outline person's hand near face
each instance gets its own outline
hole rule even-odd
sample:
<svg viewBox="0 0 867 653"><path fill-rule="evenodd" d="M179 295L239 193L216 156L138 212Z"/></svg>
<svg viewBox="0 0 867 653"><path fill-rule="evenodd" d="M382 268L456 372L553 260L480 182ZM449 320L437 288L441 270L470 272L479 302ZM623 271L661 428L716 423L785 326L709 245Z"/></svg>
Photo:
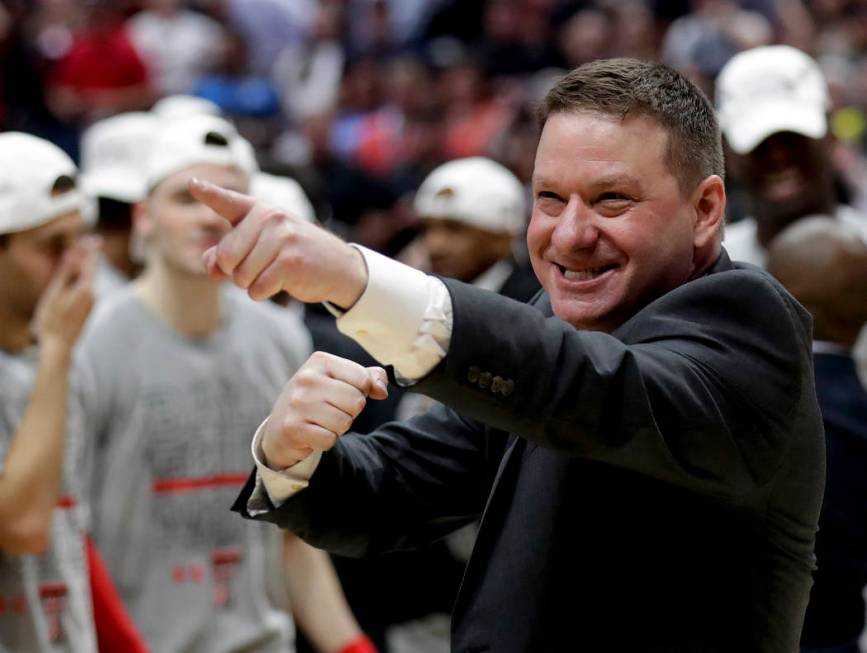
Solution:
<svg viewBox="0 0 867 653"><path fill-rule="evenodd" d="M100 240L91 236L81 239L66 250L55 273L41 297L37 306L33 324L34 334L42 347L57 345L65 350L70 350L75 344L92 309L95 299L93 286Z"/></svg>

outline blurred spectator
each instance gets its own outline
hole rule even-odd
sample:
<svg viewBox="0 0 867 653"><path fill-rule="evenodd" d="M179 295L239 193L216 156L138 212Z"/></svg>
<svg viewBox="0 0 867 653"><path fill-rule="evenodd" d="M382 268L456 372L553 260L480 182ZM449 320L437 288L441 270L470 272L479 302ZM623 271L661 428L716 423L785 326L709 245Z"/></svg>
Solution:
<svg viewBox="0 0 867 653"><path fill-rule="evenodd" d="M486 155L492 142L498 133L506 126L512 115L512 109L507 99L497 95L490 78L477 56L465 51L460 58L445 63L437 78L438 94L443 104L445 130L443 146L443 154L446 159Z"/></svg>
<svg viewBox="0 0 867 653"><path fill-rule="evenodd" d="M45 0L35 3L13 0L7 3L9 21L0 39L0 81L2 88L3 115L0 119L0 127L35 134L53 142L75 158L77 154L78 130L59 121L48 106L46 84L52 66L70 51L73 40L73 31L80 25L81 9L74 0Z"/></svg>
<svg viewBox="0 0 867 653"><path fill-rule="evenodd" d="M816 544L817 563L801 641L802 653L859 653L858 640L865 628L865 609L864 591L867 584L867 401L867 389L860 383L852 354L852 348L860 331L867 323L867 245L857 232L849 229L839 221L824 217L803 220L787 228L772 241L768 253L768 268L811 313L814 320L816 389L823 417L828 451L828 476Z"/></svg>
<svg viewBox="0 0 867 653"><path fill-rule="evenodd" d="M141 252L136 253L132 233L132 212L134 203L142 201L146 193L144 162L149 153L149 148L158 126L158 117L146 112L131 112L114 116L95 123L83 133L81 148L82 186L85 193L97 203L96 231L102 238L103 248L96 279L96 296L101 297L122 287L139 273L141 262Z"/></svg>
<svg viewBox="0 0 867 653"><path fill-rule="evenodd" d="M330 147L335 154L348 161L354 160L364 135L365 119L380 107L384 98L384 81L381 77L381 65L373 58L348 59L341 85L339 102L332 128Z"/></svg>
<svg viewBox="0 0 867 653"><path fill-rule="evenodd" d="M430 73L422 61L413 57L406 56L393 60L383 67L385 95L383 104L362 118L356 160L362 169L373 176L384 177L400 174L405 181L413 173L418 174L417 165L424 166L429 153L427 136L432 126L438 138L439 134L433 125L438 106ZM414 190L422 179L418 177L406 190Z"/></svg>
<svg viewBox="0 0 867 653"><path fill-rule="evenodd" d="M97 249L95 242L80 239L85 222L84 199L75 183L76 167L66 154L48 142L23 133L9 132L0 135L0 349L0 605L0 651L96 651L98 640L103 650L143 652L137 633L125 615L109 582L97 582L98 559L89 543L87 442L71 397L73 352L93 304L93 280ZM114 634L112 650L101 636L109 630Z"/></svg>
<svg viewBox="0 0 867 653"><path fill-rule="evenodd" d="M491 0L485 4L484 23L484 38L480 46L480 55L491 77L522 75L560 63L560 58L553 46L549 17L545 7L526 0L515 2L511 0Z"/></svg>
<svg viewBox="0 0 867 653"><path fill-rule="evenodd" d="M319 5L311 37L306 42L287 45L274 63L273 76L281 95L284 111L291 121L301 119L307 116L331 109L336 104L345 60L344 50L340 40L343 27L343 9L336 1L323 1Z"/></svg>
<svg viewBox="0 0 867 653"><path fill-rule="evenodd" d="M720 123L728 146L727 157L731 172L745 185L752 210L752 216L728 227L725 246L732 258L764 266L765 246L788 224L813 214L834 215L860 229L867 229L867 218L855 213L850 207L837 205L831 161L831 140L827 126L828 95L824 78L817 64L805 54L787 46L769 46L744 52L731 59L717 80L717 98Z"/></svg>
<svg viewBox="0 0 867 653"><path fill-rule="evenodd" d="M350 12L348 42L350 56L371 57L381 59L397 54L400 50L400 36L393 29L391 18L391 5L385 0L358 0L350 3Z"/></svg>
<svg viewBox="0 0 867 653"><path fill-rule="evenodd" d="M222 33L219 24L204 14L183 8L183 0L144 0L144 10L135 14L126 22L132 42L144 60L151 74L153 85L159 95L190 93L203 73L213 67L219 59Z"/></svg>
<svg viewBox="0 0 867 653"><path fill-rule="evenodd" d="M644 0L618 0L613 4L612 11L614 24L615 48L617 56L623 56L646 60L651 60L655 58L658 47L656 26L654 14Z"/></svg>
<svg viewBox="0 0 867 653"><path fill-rule="evenodd" d="M676 20L667 31L662 47L661 57L662 61L688 74L710 94L713 80L728 60L739 51L771 43L773 36L772 26L764 16L756 12L748 12L741 9L734 0L693 0L691 13Z"/></svg>
<svg viewBox="0 0 867 653"><path fill-rule="evenodd" d="M269 75L273 64L283 49L288 46L300 44L308 40L312 31L317 12L317 0L222 0L229 25L243 37L249 48L249 62L252 73L256 75Z"/></svg>
<svg viewBox="0 0 867 653"><path fill-rule="evenodd" d="M196 115L165 122L154 138L144 165L148 196L135 207L136 227L147 242L144 274L105 305L82 344L83 400L87 430L96 443L96 477L93 488L95 533L122 594L153 650L166 652L284 651L290 646L291 621L268 596L271 575L284 583L298 624L322 651L337 651L352 642L366 643L345 603L326 554L304 544L291 534L225 519L225 503L245 481L249 444L236 435L255 432L261 412L310 352L310 337L297 315L268 303L255 303L234 288L223 287L206 276L201 256L230 225L190 196L187 184L194 176L244 192L249 187L248 150L231 124L215 116ZM281 565L267 565L267 539L283 540Z"/></svg>
<svg viewBox="0 0 867 653"><path fill-rule="evenodd" d="M828 96L824 78L816 62L804 53L788 46L770 46L750 50L735 56L721 72L717 81L717 99L720 123L727 145L727 162L732 174L742 182L753 215L728 227L724 245L732 258L764 266L767 244L784 228L795 221L813 215L831 216L867 235L867 216L837 201L832 163L832 142L827 123ZM856 348L856 357L867 375L867 330Z"/></svg>
<svg viewBox="0 0 867 653"><path fill-rule="evenodd" d="M513 244L526 232L527 214L524 187L512 173L498 163L482 157L471 157L451 161L434 170L422 183L415 196L415 209L423 223L423 240L431 271L438 275L450 277L524 301L529 300L540 288L530 269L518 267L513 256Z"/></svg>
<svg viewBox="0 0 867 653"><path fill-rule="evenodd" d="M112 0L89 0L85 3L86 9L85 27L77 34L69 52L57 62L49 82L49 103L56 115L65 120L89 122L120 112L147 108L153 103L153 95L145 66L129 39L124 25L122 9Z"/></svg>
<svg viewBox="0 0 867 653"><path fill-rule="evenodd" d="M280 110L280 101L277 89L269 76L254 73L249 64L247 42L240 34L228 28L223 28L220 55L212 70L202 76L193 89L193 94L210 101L219 107L222 114L235 122L240 132L257 148L264 147L272 141L279 128Z"/></svg>
<svg viewBox="0 0 867 653"><path fill-rule="evenodd" d="M585 63L608 56L613 42L613 31L611 21L607 13L596 7L591 6L575 12L560 29L559 38L560 48L563 54L567 68L573 68Z"/></svg>

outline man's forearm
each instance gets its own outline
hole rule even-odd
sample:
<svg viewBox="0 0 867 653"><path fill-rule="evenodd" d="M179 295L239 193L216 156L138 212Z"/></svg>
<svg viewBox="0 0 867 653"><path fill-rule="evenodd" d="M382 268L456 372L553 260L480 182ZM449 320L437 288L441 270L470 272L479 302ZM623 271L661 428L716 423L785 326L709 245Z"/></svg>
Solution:
<svg viewBox="0 0 867 653"><path fill-rule="evenodd" d="M41 346L37 375L25 414L12 439L0 478L0 548L11 553L37 552L46 545L53 511L56 504L63 471L64 448L71 353L67 346L49 340Z"/></svg>
<svg viewBox="0 0 867 653"><path fill-rule="evenodd" d="M299 628L320 653L332 653L342 650L348 643L361 637L361 630L349 607L328 554L307 544L288 531L284 538L284 547L287 583L293 615Z"/></svg>

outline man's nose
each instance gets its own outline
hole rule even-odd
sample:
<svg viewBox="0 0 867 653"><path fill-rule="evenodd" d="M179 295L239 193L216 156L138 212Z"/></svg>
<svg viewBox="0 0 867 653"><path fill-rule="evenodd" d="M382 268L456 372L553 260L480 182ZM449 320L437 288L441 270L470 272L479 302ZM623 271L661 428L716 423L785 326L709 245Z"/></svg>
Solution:
<svg viewBox="0 0 867 653"><path fill-rule="evenodd" d="M588 249L593 248L598 240L599 233L594 212L579 198L573 196L570 200L555 226L551 238L552 243L559 249L566 251Z"/></svg>

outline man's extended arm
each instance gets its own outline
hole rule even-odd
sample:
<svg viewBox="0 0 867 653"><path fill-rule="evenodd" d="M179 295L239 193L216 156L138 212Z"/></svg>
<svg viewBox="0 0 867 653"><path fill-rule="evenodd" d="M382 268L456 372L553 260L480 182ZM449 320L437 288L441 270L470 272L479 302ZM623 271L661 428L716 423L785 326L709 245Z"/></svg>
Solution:
<svg viewBox="0 0 867 653"><path fill-rule="evenodd" d="M417 386L419 390L490 426L520 435L568 455L604 461L703 492L730 496L747 492L768 480L776 469L788 438L782 427L788 409L796 403L808 355L809 319L761 272L733 270L725 257L726 269L692 281L651 303L613 334L580 331L533 308L449 281L455 325L445 360ZM217 274L228 275L255 296L282 288L306 301L331 301L350 308L364 292L368 278L355 250L330 235L291 221L241 196L212 188L193 188L201 198L238 225L215 249L206 254L206 264ZM275 423L270 438L293 437L291 430Z"/></svg>

